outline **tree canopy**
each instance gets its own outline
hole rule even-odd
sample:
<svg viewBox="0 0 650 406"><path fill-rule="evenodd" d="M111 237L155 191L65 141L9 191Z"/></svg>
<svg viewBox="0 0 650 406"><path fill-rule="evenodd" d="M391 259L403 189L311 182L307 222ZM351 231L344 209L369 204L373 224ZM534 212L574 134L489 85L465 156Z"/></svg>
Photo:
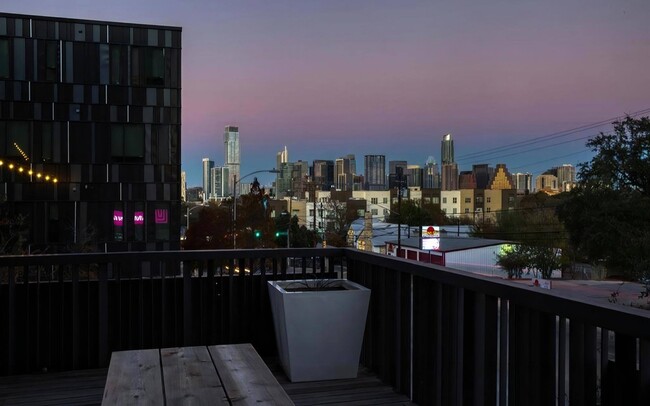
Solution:
<svg viewBox="0 0 650 406"><path fill-rule="evenodd" d="M650 274L650 202L650 120L646 117L637 119L628 117L624 120L614 123L614 132L610 134L601 134L586 143L596 154L590 162L580 165L578 176L579 186L570 193L569 197L558 209L559 216L569 233L571 243L580 259L595 264L604 262L610 275L614 273L636 279Z"/></svg>

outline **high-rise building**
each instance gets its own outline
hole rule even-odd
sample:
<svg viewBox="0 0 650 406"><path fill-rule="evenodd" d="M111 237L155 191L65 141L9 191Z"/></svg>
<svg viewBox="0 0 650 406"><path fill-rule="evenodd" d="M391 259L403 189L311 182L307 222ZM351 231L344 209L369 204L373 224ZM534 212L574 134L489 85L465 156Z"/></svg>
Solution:
<svg viewBox="0 0 650 406"><path fill-rule="evenodd" d="M471 171L461 171L459 175L459 189L475 189L477 188L477 184L474 173Z"/></svg>
<svg viewBox="0 0 650 406"><path fill-rule="evenodd" d="M405 173L408 187L416 187L421 188L423 183L423 169L418 165L408 165Z"/></svg>
<svg viewBox="0 0 650 406"><path fill-rule="evenodd" d="M364 160L364 170L365 190L382 190L386 189L385 180L386 179L385 172L386 167L385 162L385 155L365 155Z"/></svg>
<svg viewBox="0 0 650 406"><path fill-rule="evenodd" d="M429 156L425 165L423 177L423 189L434 189L440 188L440 178L439 173L438 166L433 157Z"/></svg>
<svg viewBox="0 0 650 406"><path fill-rule="evenodd" d="M355 162L350 159L350 155L342 158L336 159L335 164L335 177L336 189L343 191L351 191L352 189L354 178L353 179L354 173L352 170L353 163Z"/></svg>
<svg viewBox="0 0 650 406"><path fill-rule="evenodd" d="M230 183L229 168L225 166L216 166L211 169L211 188L210 200L218 200L222 199L231 195L231 188Z"/></svg>
<svg viewBox="0 0 650 406"><path fill-rule="evenodd" d="M313 180L318 186L319 184L321 190L325 191L329 191L334 184L334 161L330 160L313 160L312 174Z"/></svg>
<svg viewBox="0 0 650 406"><path fill-rule="evenodd" d="M240 179L240 167L241 163L240 158L240 151L239 128L236 126L229 125L225 127L224 136L224 166L229 169L229 184L233 185L234 189L232 192L235 196L239 196L238 188L235 184L235 178L238 183Z"/></svg>
<svg viewBox="0 0 650 406"><path fill-rule="evenodd" d="M284 163L288 163L289 161L288 151L286 146L284 146L284 150L281 151L277 153L276 158L276 168L280 168L280 166Z"/></svg>
<svg viewBox="0 0 650 406"><path fill-rule="evenodd" d="M494 168L489 167L488 164L473 164L472 169L476 183L476 188L481 189L486 189L488 186L488 184L494 173Z"/></svg>
<svg viewBox="0 0 650 406"><path fill-rule="evenodd" d="M406 176L407 178L407 169L408 165L407 161L401 160L393 160L389 162L388 185L389 189L393 189L397 187L397 176L398 170L401 170L402 176L402 181L407 181Z"/></svg>
<svg viewBox="0 0 650 406"><path fill-rule="evenodd" d="M203 201L206 202L209 200L212 194L212 169L214 166L214 161L212 161L208 158L203 158L202 163L202 175L203 197Z"/></svg>
<svg viewBox="0 0 650 406"><path fill-rule="evenodd" d="M576 174L576 170L574 166L569 164L564 164L556 168L557 177L558 185L561 191L570 191L574 187L575 183Z"/></svg>
<svg viewBox="0 0 650 406"><path fill-rule="evenodd" d="M455 162L454 157L454 146L451 134L445 134L441 143L441 162L443 165L453 163Z"/></svg>
<svg viewBox="0 0 650 406"><path fill-rule="evenodd" d="M449 191L450 190L459 190L458 184L459 176L458 167L456 163L442 163L441 184L441 190Z"/></svg>
<svg viewBox="0 0 650 406"><path fill-rule="evenodd" d="M513 175L518 195L519 194L526 194L532 191L532 175L529 173L517 173Z"/></svg>
<svg viewBox="0 0 650 406"><path fill-rule="evenodd" d="M0 199L5 200L1 216L5 218L23 217L29 251L85 250L118 251L179 249L181 212L181 27L172 27L0 13L0 158L5 164L0 172Z"/></svg>
<svg viewBox="0 0 650 406"><path fill-rule="evenodd" d="M187 200L187 175L185 171L181 171L181 201L186 202Z"/></svg>

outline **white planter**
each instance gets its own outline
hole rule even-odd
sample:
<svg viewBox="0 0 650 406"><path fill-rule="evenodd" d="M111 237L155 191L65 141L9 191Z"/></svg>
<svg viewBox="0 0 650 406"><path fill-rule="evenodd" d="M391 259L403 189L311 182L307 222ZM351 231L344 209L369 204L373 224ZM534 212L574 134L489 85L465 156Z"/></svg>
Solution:
<svg viewBox="0 0 650 406"><path fill-rule="evenodd" d="M334 280L334 286L344 286L345 290L330 291L314 290L294 292L286 291L285 287L295 287L304 282L313 284L321 281L269 281L269 294L273 315L277 345L281 363L289 379L294 382L335 379L355 378L357 374L370 297L370 290L356 283L346 280Z"/></svg>

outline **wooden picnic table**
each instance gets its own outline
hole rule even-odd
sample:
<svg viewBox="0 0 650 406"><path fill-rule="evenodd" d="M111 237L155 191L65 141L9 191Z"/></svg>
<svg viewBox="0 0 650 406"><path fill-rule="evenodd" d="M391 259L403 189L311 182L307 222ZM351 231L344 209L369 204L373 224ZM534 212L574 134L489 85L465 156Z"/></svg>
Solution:
<svg viewBox="0 0 650 406"><path fill-rule="evenodd" d="M221 345L139 350L112 352L102 405L174 405L178 404L215 405L293 405L293 403L251 344L237 344L233 345Z"/></svg>

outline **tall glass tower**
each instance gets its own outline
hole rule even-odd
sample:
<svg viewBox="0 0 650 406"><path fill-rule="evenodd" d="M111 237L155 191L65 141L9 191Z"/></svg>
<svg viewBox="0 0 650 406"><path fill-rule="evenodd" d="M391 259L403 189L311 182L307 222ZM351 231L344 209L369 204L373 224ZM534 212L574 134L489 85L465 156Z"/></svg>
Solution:
<svg viewBox="0 0 650 406"><path fill-rule="evenodd" d="M441 164L449 164L454 162L454 148L452 139L451 134L447 134L443 136L441 148Z"/></svg>
<svg viewBox="0 0 650 406"><path fill-rule="evenodd" d="M212 161L208 158L203 158L202 163L202 175L203 175L202 179L203 187L203 202L207 202L209 200L210 196L213 192L212 188L211 175L211 171L214 166L214 161Z"/></svg>
<svg viewBox="0 0 650 406"><path fill-rule="evenodd" d="M385 155L365 155L365 162L364 162L366 189L369 190L385 190L385 168L386 170L385 161Z"/></svg>
<svg viewBox="0 0 650 406"><path fill-rule="evenodd" d="M225 127L224 136L224 166L228 168L229 172L229 185L234 185L235 177L239 182L240 178L240 154L239 131L238 127L229 125ZM235 187L232 193L236 196L240 195L238 194L239 188Z"/></svg>

